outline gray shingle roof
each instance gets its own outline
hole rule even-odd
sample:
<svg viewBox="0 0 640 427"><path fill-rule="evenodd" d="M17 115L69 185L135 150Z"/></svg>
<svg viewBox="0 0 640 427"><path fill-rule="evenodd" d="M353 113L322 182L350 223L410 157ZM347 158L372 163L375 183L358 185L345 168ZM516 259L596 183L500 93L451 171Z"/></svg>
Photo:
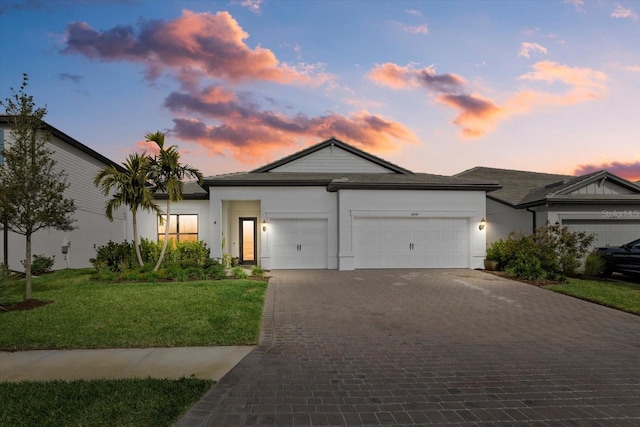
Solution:
<svg viewBox="0 0 640 427"><path fill-rule="evenodd" d="M552 174L524 171L483 167L476 167L454 175L460 177L485 181L490 180L497 182L503 187L486 195L490 198L507 204L513 206L519 205L526 196L535 189L541 189L544 193L544 187L554 183L559 184L571 179L575 177L567 175Z"/></svg>
<svg viewBox="0 0 640 427"><path fill-rule="evenodd" d="M465 189L492 191L499 188L498 182L472 178L454 177L421 173L403 174L391 174L359 173L355 174L333 173L291 173L285 172L275 173L249 172L245 173L206 177L204 187L215 186L327 186L328 191L336 191L340 189L454 189L460 190Z"/></svg>

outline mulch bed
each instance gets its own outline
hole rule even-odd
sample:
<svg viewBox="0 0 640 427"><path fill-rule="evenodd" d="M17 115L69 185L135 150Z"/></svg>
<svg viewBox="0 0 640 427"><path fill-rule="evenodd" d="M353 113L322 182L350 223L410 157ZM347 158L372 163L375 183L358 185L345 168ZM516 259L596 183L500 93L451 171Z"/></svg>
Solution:
<svg viewBox="0 0 640 427"><path fill-rule="evenodd" d="M483 270L486 272L503 278L520 282L528 284L539 287L543 287L548 285L552 285L563 284L563 282L547 280L541 281L535 281L512 277L507 275L504 271L495 271Z"/></svg>
<svg viewBox="0 0 640 427"><path fill-rule="evenodd" d="M35 299L28 299L12 304L8 305L3 308L7 311L25 311L34 309L53 303L53 301L47 301Z"/></svg>

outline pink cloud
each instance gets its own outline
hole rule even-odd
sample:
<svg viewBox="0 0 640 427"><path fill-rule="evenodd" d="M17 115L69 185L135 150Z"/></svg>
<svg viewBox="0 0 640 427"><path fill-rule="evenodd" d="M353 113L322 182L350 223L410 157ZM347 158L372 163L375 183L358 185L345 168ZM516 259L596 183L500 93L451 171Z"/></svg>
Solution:
<svg viewBox="0 0 640 427"><path fill-rule="evenodd" d="M433 66L417 69L411 66L401 66L391 63L376 65L369 73L368 77L373 81L379 84L388 86L397 89L421 86L437 92L453 93L457 93L463 90L466 83L465 79L455 74L437 74Z"/></svg>
<svg viewBox="0 0 640 427"><path fill-rule="evenodd" d="M399 144L414 143L419 141L414 133L401 124L364 111L355 112L347 116L330 113L312 118L302 114L290 116L274 111L264 110L251 99L240 97L230 97L228 93L215 87L209 87L199 92L183 93L174 92L167 97L164 105L177 116L172 132L178 137L184 140L194 141L216 156L229 152L242 163L254 164L258 160L268 158L269 152L296 144L301 139L310 139L315 141L333 136L374 152L395 150ZM219 99L215 99L215 94L222 94ZM194 115L203 119L194 119Z"/></svg>
<svg viewBox="0 0 640 427"><path fill-rule="evenodd" d="M537 43L531 42L521 42L521 49L518 55L524 57L529 58L533 52L533 54L546 54L548 53L547 49L543 46Z"/></svg>
<svg viewBox="0 0 640 427"><path fill-rule="evenodd" d="M396 89L404 89L422 87L428 91L438 103L458 111L453 123L462 128L462 136L468 138L479 137L494 129L498 121L505 119L515 114L522 114L552 106L566 106L602 98L606 93L606 83L608 79L605 73L587 68L572 67L549 61L540 61L533 65L533 70L521 76L521 80L533 82L552 83L560 82L569 88L563 92L557 93L528 89L520 90L507 97L505 101L500 103L472 91L464 77L451 73L437 75L433 66L421 69L389 63L377 65L369 72L368 77L374 82ZM524 46L541 52L542 46Z"/></svg>
<svg viewBox="0 0 640 427"><path fill-rule="evenodd" d="M69 23L67 27L64 53L83 55L90 59L105 61L131 61L145 64L148 79L156 79L162 72L173 71L186 80L189 75L191 82L197 77L208 77L224 79L233 82L248 80L261 80L286 83L320 84L329 80L331 76L317 72L316 67L302 64L295 66L280 62L272 51L259 46L252 49L245 44L248 35L228 12L208 13L195 13L184 9L181 17L168 21L143 21L137 30L129 26L117 26L107 31L97 31L84 22Z"/></svg>
<svg viewBox="0 0 640 427"><path fill-rule="evenodd" d="M606 170L616 175L633 182L640 181L640 161L632 161L630 162L613 162L596 164L582 165L577 166L574 172L575 175L582 175L587 174L601 170Z"/></svg>
<svg viewBox="0 0 640 427"><path fill-rule="evenodd" d="M634 20L638 18L638 15L631 9L633 8L625 8L619 4L618 5L617 3L615 8L611 13L611 17L616 18L623 18L632 19Z"/></svg>
<svg viewBox="0 0 640 427"><path fill-rule="evenodd" d="M505 112L490 99L484 98L479 95L437 95L436 100L445 105L458 110L459 114L452 123L462 127L462 135L469 138L479 137L483 135L494 128L496 122Z"/></svg>

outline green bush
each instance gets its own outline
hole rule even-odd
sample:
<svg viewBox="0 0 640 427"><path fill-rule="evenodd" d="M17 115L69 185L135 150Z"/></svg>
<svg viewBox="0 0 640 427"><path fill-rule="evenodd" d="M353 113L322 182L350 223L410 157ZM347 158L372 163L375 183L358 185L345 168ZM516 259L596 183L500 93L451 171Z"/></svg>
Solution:
<svg viewBox="0 0 640 427"><path fill-rule="evenodd" d="M106 245L98 247L96 257L89 260L98 272L105 270L116 272L122 272L138 268L138 264L133 243L129 242L115 243L111 241ZM203 241L196 242L177 242L168 246L161 267L170 270L175 270L176 268L187 269L194 267L204 267L210 258L210 250ZM143 238L140 243L141 256L145 264L144 269L153 269L161 252L162 242L153 242L147 239Z"/></svg>
<svg viewBox="0 0 640 427"><path fill-rule="evenodd" d="M125 241L121 243L116 243L110 240L107 245L101 246L96 250L96 257L89 260L96 270L100 272L106 269L113 272L120 272L129 268L133 265L137 265L135 250L132 243Z"/></svg>
<svg viewBox="0 0 640 427"><path fill-rule="evenodd" d="M216 260L209 258L205 263L203 267L206 274L209 279L217 280L226 279L226 271L225 267L221 263Z"/></svg>
<svg viewBox="0 0 640 427"><path fill-rule="evenodd" d="M241 266L237 266L232 268L232 274L235 278L240 279L245 279L249 276L247 274Z"/></svg>
<svg viewBox="0 0 640 427"><path fill-rule="evenodd" d="M606 266L606 261L598 254L593 253L588 255L585 261L584 276L589 278L593 278L602 275L605 270Z"/></svg>
<svg viewBox="0 0 640 427"><path fill-rule="evenodd" d="M525 234L512 232L504 242L500 241L491 245L487 252L496 257L500 265L508 275L529 280L541 281L546 280L565 281L568 275L573 274L588 250L595 237L582 232L572 232L565 226L547 224L539 228L533 234Z"/></svg>
<svg viewBox="0 0 640 427"><path fill-rule="evenodd" d="M32 259L31 270L32 274L37 275L52 271L52 268L55 262L55 254L50 258L43 255L34 254ZM26 260L22 260L21 263L26 269Z"/></svg>
<svg viewBox="0 0 640 427"><path fill-rule="evenodd" d="M263 269L259 266L253 266L251 270L251 275L254 277L264 277L265 273Z"/></svg>

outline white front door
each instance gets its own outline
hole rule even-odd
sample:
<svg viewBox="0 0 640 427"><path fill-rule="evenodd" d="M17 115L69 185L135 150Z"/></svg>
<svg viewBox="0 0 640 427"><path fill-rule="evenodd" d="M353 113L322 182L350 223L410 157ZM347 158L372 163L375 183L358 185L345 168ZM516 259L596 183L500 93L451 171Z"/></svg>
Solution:
<svg viewBox="0 0 640 427"><path fill-rule="evenodd" d="M469 227L467 218L355 218L354 223L354 238L355 268L469 268Z"/></svg>
<svg viewBox="0 0 640 427"><path fill-rule="evenodd" d="M271 269L324 269L328 267L328 261L327 244L328 240L326 219L272 219L270 225L270 243Z"/></svg>

